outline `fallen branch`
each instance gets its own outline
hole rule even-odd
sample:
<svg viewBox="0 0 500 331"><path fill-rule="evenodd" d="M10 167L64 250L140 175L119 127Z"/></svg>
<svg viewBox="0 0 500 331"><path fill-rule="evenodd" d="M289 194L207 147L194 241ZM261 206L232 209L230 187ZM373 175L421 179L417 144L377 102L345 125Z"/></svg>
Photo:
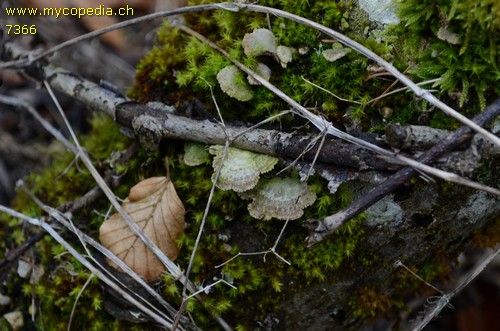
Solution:
<svg viewBox="0 0 500 331"><path fill-rule="evenodd" d="M325 218L321 220L307 220L305 225L309 230L309 234L306 240L309 247L324 240L331 235L342 225L387 195L395 190L411 178L418 174L416 169L409 167L405 167L353 203L347 208ZM423 163L428 163L470 140L473 135L472 129L467 126L462 126L419 157L417 160ZM500 115L500 99L497 99L483 112L475 116L473 120L479 125L484 125Z"/></svg>
<svg viewBox="0 0 500 331"><path fill-rule="evenodd" d="M37 80L46 79L52 87L81 101L92 109L101 111L114 118L121 124L130 129L134 130L143 147L150 150L156 149L161 139L170 138L199 142L207 144L224 144L226 140L226 135L219 124L206 120L197 120L155 109L126 100L122 96L55 66L47 64L43 66L35 66L27 71ZM294 159L302 155L306 147L316 138L316 134L308 134L302 135L269 130L244 128L227 124L227 129L229 136L233 137L232 146L285 159ZM361 146L349 144L329 137L324 143L321 151L318 155L318 161L323 163L349 167L361 170L371 169L382 170L397 170L401 164L392 159L384 158ZM370 137L368 141L356 139L372 146L376 143L380 144L381 138L376 136L364 134L363 138ZM307 160L313 160L318 148L317 145L302 157ZM466 181L457 177L444 179L459 181ZM12 45L12 53L22 53ZM414 161L399 155L400 159Z"/></svg>

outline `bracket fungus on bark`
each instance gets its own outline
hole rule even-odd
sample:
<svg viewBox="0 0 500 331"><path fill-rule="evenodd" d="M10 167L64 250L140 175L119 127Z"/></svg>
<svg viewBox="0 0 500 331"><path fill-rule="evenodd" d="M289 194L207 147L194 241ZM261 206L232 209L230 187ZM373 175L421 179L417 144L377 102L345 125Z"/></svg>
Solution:
<svg viewBox="0 0 500 331"><path fill-rule="evenodd" d="M256 188L250 191L239 194L241 198L254 200L248 205L248 209L251 216L257 219L269 220L275 218L282 220L294 220L300 218L303 214L303 209L312 205L316 199L316 195L306 183L294 178L281 178L277 177L269 180L262 180Z"/></svg>
<svg viewBox="0 0 500 331"><path fill-rule="evenodd" d="M217 187L223 190L233 190L237 192L243 192L252 189L258 183L261 174L272 170L278 161L278 159L274 157L238 149L229 146L226 159L223 160L222 167L217 183ZM213 160L213 167L215 171L219 165L224 154L224 146L220 145L215 145L210 147L209 152L215 156ZM212 182L215 178L215 172L212 177Z"/></svg>
<svg viewBox="0 0 500 331"><path fill-rule="evenodd" d="M233 65L228 66L223 68L217 75L217 80L223 92L236 99L240 101L248 101L252 99L254 95L254 93L247 82L243 74L237 67Z"/></svg>

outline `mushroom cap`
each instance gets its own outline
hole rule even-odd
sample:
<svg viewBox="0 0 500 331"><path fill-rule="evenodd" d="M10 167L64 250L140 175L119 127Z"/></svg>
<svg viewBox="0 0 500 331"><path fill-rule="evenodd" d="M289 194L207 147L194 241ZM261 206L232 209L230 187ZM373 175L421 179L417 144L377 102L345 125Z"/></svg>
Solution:
<svg viewBox="0 0 500 331"><path fill-rule="evenodd" d="M256 57L262 55L275 54L277 49L277 43L276 38L270 30L262 28L256 29L252 32L245 35L243 39L242 44L245 54L248 56Z"/></svg>
<svg viewBox="0 0 500 331"><path fill-rule="evenodd" d="M266 65L260 62L258 62L254 72L263 78L268 82L271 76L271 69ZM253 76L248 75L247 77L248 81L251 85L260 85L260 82L259 82L252 77Z"/></svg>

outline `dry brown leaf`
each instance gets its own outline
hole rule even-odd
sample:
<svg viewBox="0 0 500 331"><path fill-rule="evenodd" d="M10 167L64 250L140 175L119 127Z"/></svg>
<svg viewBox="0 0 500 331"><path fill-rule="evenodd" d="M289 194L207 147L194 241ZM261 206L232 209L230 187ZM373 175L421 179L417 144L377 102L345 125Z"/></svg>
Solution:
<svg viewBox="0 0 500 331"><path fill-rule="evenodd" d="M131 188L128 198L123 202L122 206L131 217L139 226L147 237L161 249L169 259L174 260L178 255L179 249L175 241L184 233L185 223L184 219L185 209L176 192L174 185L168 177L153 177L142 181ZM164 265L144 243L132 231L119 213L115 213L101 225L99 237L102 244L106 247L139 275L147 281L155 281L165 270ZM117 268L116 264L108 261L110 265Z"/></svg>

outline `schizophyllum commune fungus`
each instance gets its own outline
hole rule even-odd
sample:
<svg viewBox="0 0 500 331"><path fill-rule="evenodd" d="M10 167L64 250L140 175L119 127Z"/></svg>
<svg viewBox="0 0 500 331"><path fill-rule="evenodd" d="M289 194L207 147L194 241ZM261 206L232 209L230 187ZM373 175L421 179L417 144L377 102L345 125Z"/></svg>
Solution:
<svg viewBox="0 0 500 331"><path fill-rule="evenodd" d="M262 55L272 55L276 54L277 49L278 45L275 37L271 31L267 29L256 29L251 33L245 34L242 43L244 51L247 56L256 57Z"/></svg>
<svg viewBox="0 0 500 331"><path fill-rule="evenodd" d="M203 144L191 142L184 142L184 149L185 153L183 157L184 163L189 166L197 166L209 161L210 158L207 150Z"/></svg>
<svg viewBox="0 0 500 331"><path fill-rule="evenodd" d="M267 81L269 81L269 80L271 76L271 69L266 65L260 62L256 65L255 72L256 73ZM252 77L253 76L248 75L247 77L248 81L251 85L260 85L260 82L259 82Z"/></svg>
<svg viewBox="0 0 500 331"><path fill-rule="evenodd" d="M216 186L223 190L233 190L237 192L242 192L252 189L257 184L261 173L265 173L273 169L279 159L274 157L238 149L238 148L228 147L227 157L223 160L222 167ZM210 147L209 152L215 156L213 160L213 167L215 171L219 165L224 154L224 146L220 145L215 145ZM212 182L215 178L215 172L212 176Z"/></svg>
<svg viewBox="0 0 500 331"><path fill-rule="evenodd" d="M269 180L262 180L255 189L247 192L239 193L240 197L254 200L248 205L248 209L251 216L258 219L269 220L272 218L277 218L283 220L294 220L300 218L303 214L303 209L313 204L316 199L316 195L306 183L294 178L283 178L277 177Z"/></svg>
<svg viewBox="0 0 500 331"><path fill-rule="evenodd" d="M237 67L233 65L228 66L223 68L217 75L217 80L222 90L228 95L240 101L248 101L252 99L254 95L254 93L247 82L242 73Z"/></svg>

